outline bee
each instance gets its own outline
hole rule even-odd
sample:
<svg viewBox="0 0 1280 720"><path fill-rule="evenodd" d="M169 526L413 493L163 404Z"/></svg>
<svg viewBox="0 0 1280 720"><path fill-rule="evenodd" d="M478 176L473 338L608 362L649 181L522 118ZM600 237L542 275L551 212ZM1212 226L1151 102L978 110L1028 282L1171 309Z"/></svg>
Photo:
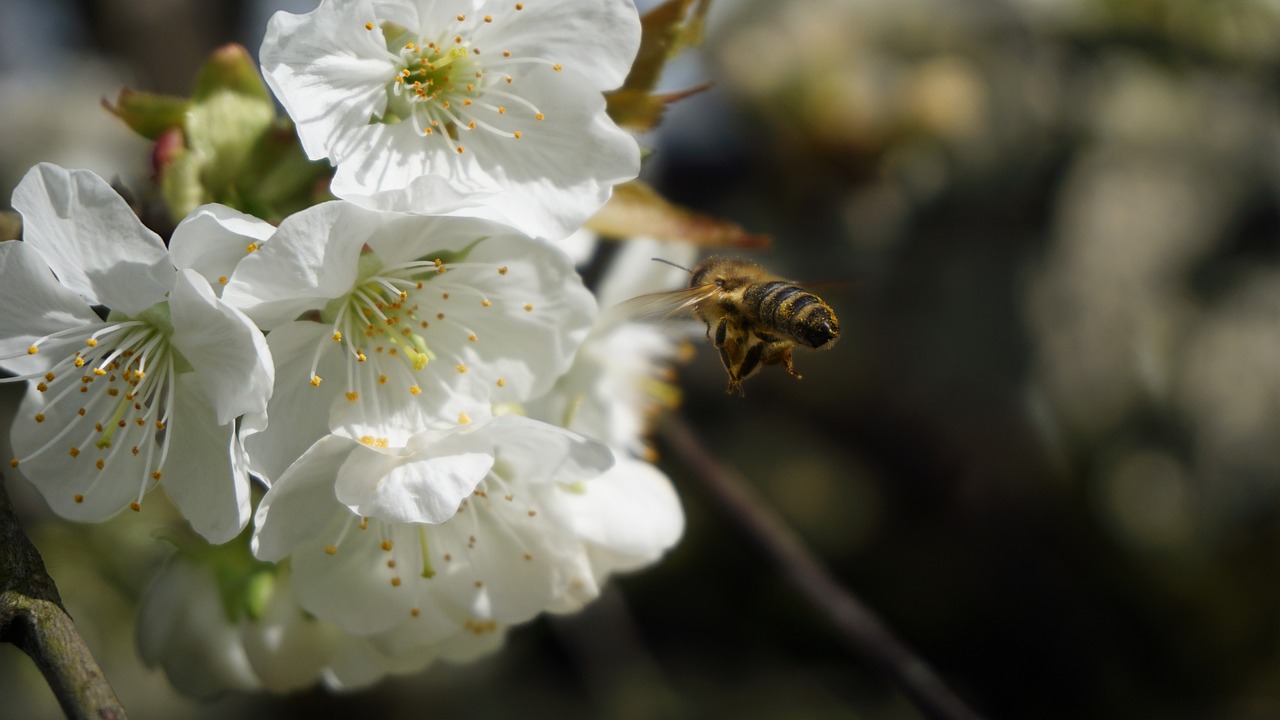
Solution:
<svg viewBox="0 0 1280 720"><path fill-rule="evenodd" d="M664 294L677 304L672 314L688 309L707 326L706 336L713 340L728 375L727 393L743 395L742 382L767 365L782 364L790 375L800 379L793 366L792 349L797 344L816 349L832 347L839 336L838 321L833 310L822 299L793 282L778 277L759 265L745 260L713 256L692 269L680 267L690 273L689 287ZM659 262L672 263L654 257Z"/></svg>

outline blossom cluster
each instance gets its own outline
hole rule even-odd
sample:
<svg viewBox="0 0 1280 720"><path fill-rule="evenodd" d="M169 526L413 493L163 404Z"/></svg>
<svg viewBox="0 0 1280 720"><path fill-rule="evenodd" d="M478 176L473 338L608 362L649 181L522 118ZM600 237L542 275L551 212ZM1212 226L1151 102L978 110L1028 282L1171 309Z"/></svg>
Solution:
<svg viewBox="0 0 1280 720"><path fill-rule="evenodd" d="M307 15L275 14L259 53L266 82L290 116L307 157L333 164L333 196L273 223L221 204L203 204L180 221L167 241L148 229L111 185L93 173L41 163L26 175L12 197L24 225L23 241L0 242L0 367L30 387L13 422L11 465L36 486L56 513L74 520L102 520L128 507L139 512L157 484L208 543L228 543L251 526L251 558L238 558L244 592L230 603L215 553L181 551L157 578L139 621L142 654L191 694L254 686L286 691L322 679L334 687L357 687L443 659L466 660L498 647L507 628L546 612L570 612L594 598L608 575L653 563L678 540L684 521L671 483L643 455L644 417L672 391L661 373L677 344L664 333L602 318L563 244L640 166L639 146L606 115L604 93L624 81L640 42L640 21L632 0L325 0ZM612 299L663 288L679 278L613 275L599 291Z"/></svg>

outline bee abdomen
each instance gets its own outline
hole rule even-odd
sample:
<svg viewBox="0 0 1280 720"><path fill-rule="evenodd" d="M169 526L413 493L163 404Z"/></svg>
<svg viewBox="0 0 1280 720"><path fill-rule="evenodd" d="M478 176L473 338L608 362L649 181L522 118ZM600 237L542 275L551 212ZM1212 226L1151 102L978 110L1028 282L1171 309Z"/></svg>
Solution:
<svg viewBox="0 0 1280 720"><path fill-rule="evenodd" d="M833 312L820 298L793 283L782 281L771 281L750 286L744 293L743 300L749 315L756 317L764 324L804 345L814 348L822 347L838 337L838 324Z"/></svg>

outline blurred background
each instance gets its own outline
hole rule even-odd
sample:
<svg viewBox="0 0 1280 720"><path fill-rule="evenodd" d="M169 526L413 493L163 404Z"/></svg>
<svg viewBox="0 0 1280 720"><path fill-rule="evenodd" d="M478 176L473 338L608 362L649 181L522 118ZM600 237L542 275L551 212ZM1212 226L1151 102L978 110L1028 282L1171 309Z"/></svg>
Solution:
<svg viewBox="0 0 1280 720"><path fill-rule="evenodd" d="M975 708L992 718L1280 718L1280 1L1256 0L713 0L706 45L673 63L663 84L672 91L710 80L715 89L675 106L654 136L646 174L671 199L775 237L771 250L742 254L786 276L815 283L840 316L843 339L832 352L796 353L801 382L772 367L746 384L746 398L724 395L725 373L708 345L682 370L683 412L715 454L746 473L849 587L879 612ZM662 464L679 487L689 517L686 538L661 565L615 582L607 596L579 616L543 619L513 632L503 653L473 666L442 666L356 694L235 695L204 705L183 698L140 662L133 644L135 601L165 549L134 516L91 527L53 520L30 489L10 481L30 533L120 698L135 717L557 717L920 718L916 709L848 650L709 501L697 480L658 444ZM256 50L271 11L307 11L316 3L87 0L3 0L0 16L0 197L38 160L88 168L139 188L147 182L147 147L98 106L122 87L183 94L204 56L230 39ZM58 708L31 661L10 645L0 645L0 717L58 717Z"/></svg>

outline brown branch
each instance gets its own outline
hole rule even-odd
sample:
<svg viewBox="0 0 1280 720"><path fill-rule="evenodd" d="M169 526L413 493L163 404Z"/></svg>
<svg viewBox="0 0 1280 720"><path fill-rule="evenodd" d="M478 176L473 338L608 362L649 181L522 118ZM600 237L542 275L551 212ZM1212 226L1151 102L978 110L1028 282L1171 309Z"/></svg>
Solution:
<svg viewBox="0 0 1280 720"><path fill-rule="evenodd" d="M24 533L12 509L0 474L0 641L12 643L28 654L40 669L67 717L77 720L124 720L127 715L62 605L58 591L39 554Z"/></svg>
<svg viewBox="0 0 1280 720"><path fill-rule="evenodd" d="M828 618L855 653L887 677L928 717L934 720L981 720L979 716L948 688L937 674L890 630L878 616L835 580L830 572L739 472L717 460L702 443L696 432L683 418L672 412L664 419L660 431L665 444L693 471L725 513L768 555L797 592Z"/></svg>

